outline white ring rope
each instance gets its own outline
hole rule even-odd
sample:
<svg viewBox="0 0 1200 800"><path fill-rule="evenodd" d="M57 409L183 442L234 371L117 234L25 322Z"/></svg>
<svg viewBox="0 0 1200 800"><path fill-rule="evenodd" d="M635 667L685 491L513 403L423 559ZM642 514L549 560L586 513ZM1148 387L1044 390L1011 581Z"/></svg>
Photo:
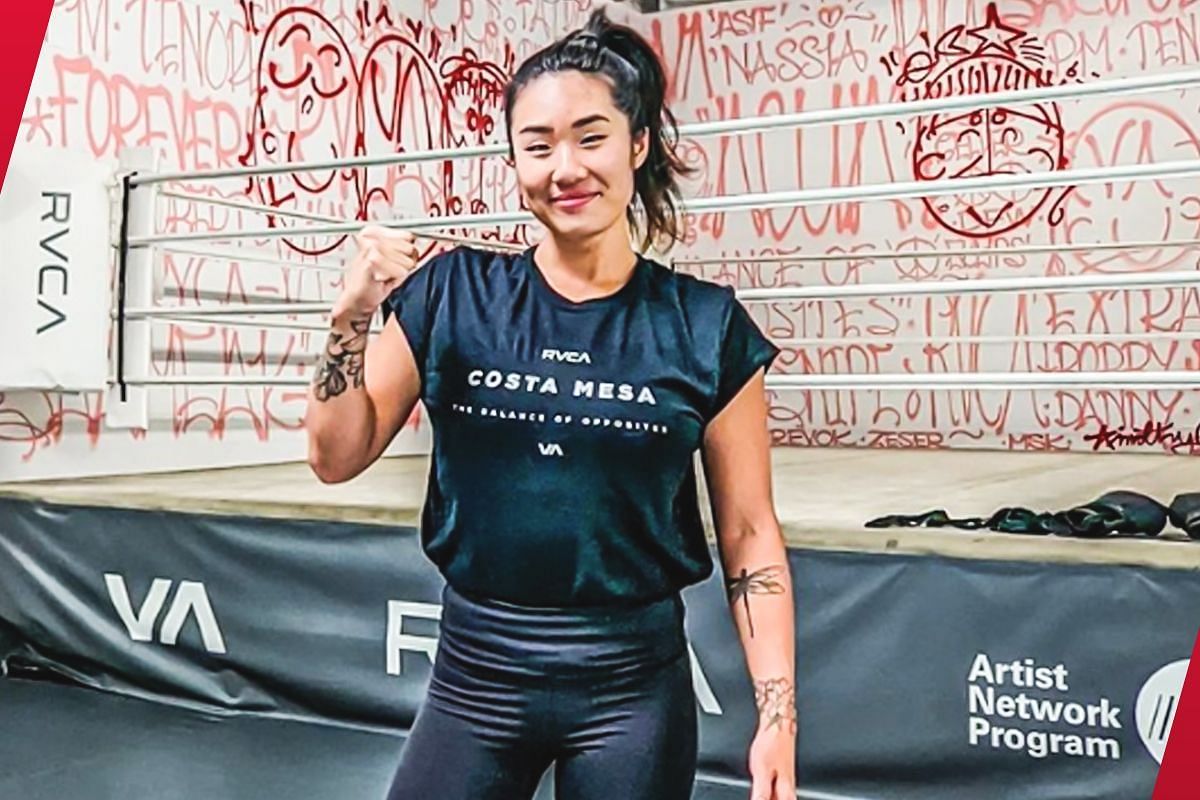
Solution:
<svg viewBox="0 0 1200 800"><path fill-rule="evenodd" d="M180 314L165 318L157 318L151 321L158 323L174 324L183 323L212 326L276 329L297 332L311 332L330 333L330 327L329 322L304 322L298 321L284 322L268 320L252 320L213 316L194 316L186 314ZM377 330L370 333L376 334Z"/></svg>
<svg viewBox="0 0 1200 800"><path fill-rule="evenodd" d="M1010 345L1037 344L1079 344L1100 346L1125 342L1186 341L1200 340L1200 329L1192 331L1151 331L1136 333L1067 333L1011 335L982 335L891 337L775 337L771 340L777 345L787 347L849 347L931 345ZM209 326L275 329L297 332L313 332L326 333L330 330L327 322L281 322L269 320L175 314L168 317L157 317L151 321L161 324L186 323ZM370 335L378 335L378 330L372 330Z"/></svg>
<svg viewBox="0 0 1200 800"><path fill-rule="evenodd" d="M1082 387L1110 388L1115 387L1158 389L1171 387L1200 388L1200 371L1080 371L1059 373L1041 372L980 373L861 374L819 375L772 374L767 381L769 388L790 389L901 388L916 389L959 389L982 388L992 389Z"/></svg>
<svg viewBox="0 0 1200 800"><path fill-rule="evenodd" d="M1009 278L959 279L918 282L897 282L831 286L812 286L740 289L736 292L739 299L748 302L763 302L780 300L857 298L887 296L944 295L1022 291L1083 291L1200 284L1200 270L1172 270L1164 272L1107 273L1063 276L1036 276Z"/></svg>
<svg viewBox="0 0 1200 800"><path fill-rule="evenodd" d="M858 346L863 347L901 345L1004 345L1043 344L1090 344L1101 345L1125 342L1174 341L1200 340L1200 330L1188 331L1150 331L1142 333L1050 334L982 335L904 337L817 337L773 338L774 344L789 347L849 347Z"/></svg>
<svg viewBox="0 0 1200 800"><path fill-rule="evenodd" d="M871 251L824 253L806 253L708 257L673 260L673 265L680 266L732 265L737 264L787 264L799 262L842 262L888 260L914 260L926 258L985 257L1002 257L1026 255L1159 249L1190 248L1200 246L1200 238L1155 241L1151 240L1120 242L1074 243L1053 243L983 248Z"/></svg>
<svg viewBox="0 0 1200 800"><path fill-rule="evenodd" d="M254 315L329 314L331 302L290 302L247 304L236 306L220 306L210 305L190 307L168 307L164 306L126 309L125 314L126 319L147 319L183 316L194 318L203 318L225 316L236 317ZM115 320L119 315L114 311L111 315Z"/></svg>
<svg viewBox="0 0 1200 800"><path fill-rule="evenodd" d="M357 221L309 212L274 207L269 205L170 190L159 190L159 196L197 203L203 203L223 207L309 221L331 224L355 223L361 228L369 224L380 224L374 220ZM420 236L434 241L451 244L472 246L477 248L505 252L523 252L527 247L518 244L461 237L452 235L423 232ZM304 233L306 228L291 229L298 235ZM403 222L403 220L389 220L390 223Z"/></svg>
<svg viewBox="0 0 1200 800"><path fill-rule="evenodd" d="M781 390L917 389L940 390L976 389L981 390L998 390L1093 387L1106 389L1117 388L1152 390L1173 388L1200 389L1200 371L1167 371L1145 372L1123 371L1093 371L1061 373L1024 372L1004 373L960 373L801 375L771 374L766 377L766 388ZM129 385L228 386L305 386L312 379L301 376L201 375L159 376L128 378L123 382Z"/></svg>
<svg viewBox="0 0 1200 800"><path fill-rule="evenodd" d="M789 207L872 200L911 199L957 193L1032 189L1150 179L1182 178L1200 174L1200 161L1192 160L930 181L913 181L693 198L683 206L691 214ZM680 134L694 137L913 116L944 111L1187 88L1200 83L1198 70L1090 83L815 111L683 125ZM1098 371L1062 373L987 373L808 375L773 374L766 378L769 388L810 390L876 388L1004 390L1086 386L1159 388L1200 386L1200 372L1128 372ZM849 297L908 294L950 294L1044 289L1077 290L1200 283L1200 273L1172 272L941 281L933 283L739 290L739 298L750 300ZM130 183L136 186L182 180L188 181L346 167L438 161L504 154L508 145L500 144L346 159L261 165L243 168L133 175ZM810 261L849 261L890 258L989 256L1196 246L1200 241L1041 245L971 250L875 252L687 260L678 264ZM129 247L188 242L352 233L365 224L219 198L163 191L165 196L326 223L305 228L159 234L129 238ZM328 313L327 303L281 303L226 307L131 309L127 318L176 318L182 321L296 329L301 323L228 322L231 315ZM420 219L380 221L376 224L418 231L439 228L493 226L533 223L532 213L510 211ZM124 381L131 385L302 385L311 379L301 376L153 376ZM196 254L277 263L260 256L207 251ZM502 243L429 235L456 243L490 247ZM1069 341L1067 336L1025 337L1025 341ZM953 341L994 341L1008 337L958 337ZM1151 334L1115 334L1108 338L1150 339ZM1159 338L1187 337L1188 332L1159 332ZM293 264L300 268L332 269L318 264Z"/></svg>
<svg viewBox="0 0 1200 800"><path fill-rule="evenodd" d="M948 194L1045 188L1151 179L1185 178L1200 175L1200 160L1178 160L1149 164L1134 164L1021 174L1003 174L932 181L910 181L716 196L690 199L682 206L688 213L757 210L871 200L910 199ZM315 225L300 229L272 228L240 231L157 234L129 237L129 247L140 247L155 244L203 241L225 241L243 238L259 239L351 233L361 229L361 222ZM377 224L417 231L433 228L495 226L532 223L536 220L530 212L506 211L383 222Z"/></svg>
<svg viewBox="0 0 1200 800"><path fill-rule="evenodd" d="M832 299L911 295L954 295L968 293L993 293L1017 291L1079 291L1200 284L1200 271L1174 271L1159 273L1139 273L1062 276L1039 276L1020 278L946 280L911 283L883 283L835 286L786 287L736 290L737 299L749 302L806 299ZM160 307L126 309L126 319L141 319L179 315L200 316L226 315L237 316L256 314L320 314L329 312L329 304L318 302L289 303L282 302L234 306Z"/></svg>
<svg viewBox="0 0 1200 800"><path fill-rule="evenodd" d="M293 260L288 256L283 254L274 255L268 252L237 248L229 249L206 247L201 245L183 246L164 245L163 249L173 253L236 262L268 264L272 266L313 271L344 273L344 266L331 261L316 260L304 262Z"/></svg>
<svg viewBox="0 0 1200 800"><path fill-rule="evenodd" d="M993 256L1002 257L1042 254L1147 250L1162 249L1186 249L1200 247L1200 238L1156 241L1147 240L1141 241L1027 245L990 248L872 251L837 253L809 253L732 256L681 259L670 262L677 267L716 265L764 264L783 264L813 262L843 262L885 260L916 260L924 258L981 257ZM163 245L164 249L182 254L226 260L343 273L344 266L331 261L292 261L287 256L246 249L222 249L199 245L185 246Z"/></svg>
<svg viewBox="0 0 1200 800"><path fill-rule="evenodd" d="M1200 83L1200 69L1105 80L1081 84L1068 84L910 101L845 107L679 125L680 135L690 137L761 132L809 126L854 123L959 110L970 110L1033 103L1190 89ZM333 169L442 161L506 155L508 144L501 142L484 145L453 147L383 155L257 165L246 167L136 174L129 181L134 186L175 181L215 180L225 178Z"/></svg>

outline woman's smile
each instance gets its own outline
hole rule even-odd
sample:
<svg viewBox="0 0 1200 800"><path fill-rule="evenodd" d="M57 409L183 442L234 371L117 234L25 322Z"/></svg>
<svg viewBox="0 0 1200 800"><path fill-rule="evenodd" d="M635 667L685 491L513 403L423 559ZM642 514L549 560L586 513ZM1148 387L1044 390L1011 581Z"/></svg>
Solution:
<svg viewBox="0 0 1200 800"><path fill-rule="evenodd" d="M599 196L599 192L567 192L551 198L551 202L559 209L568 212L574 212L583 208L592 200Z"/></svg>

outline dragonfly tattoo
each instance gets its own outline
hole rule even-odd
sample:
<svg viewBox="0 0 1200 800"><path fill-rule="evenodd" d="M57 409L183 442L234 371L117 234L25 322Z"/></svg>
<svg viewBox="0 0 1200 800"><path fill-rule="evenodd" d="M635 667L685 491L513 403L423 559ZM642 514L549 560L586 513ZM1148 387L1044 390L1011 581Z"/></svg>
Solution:
<svg viewBox="0 0 1200 800"><path fill-rule="evenodd" d="M731 606L741 600L745 608L751 637L755 636L750 612L749 599L749 594L779 594L785 591L785 585L776 579L783 567L777 565L772 565L750 573L743 567L738 577L726 579L726 586Z"/></svg>

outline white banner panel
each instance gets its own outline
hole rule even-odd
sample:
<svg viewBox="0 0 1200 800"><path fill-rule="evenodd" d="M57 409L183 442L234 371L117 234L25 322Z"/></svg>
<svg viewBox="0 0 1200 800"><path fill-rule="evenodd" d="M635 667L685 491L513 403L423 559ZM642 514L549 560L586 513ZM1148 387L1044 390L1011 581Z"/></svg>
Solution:
<svg viewBox="0 0 1200 800"><path fill-rule="evenodd" d="M0 291L5 313L0 314L0 341L4 342L0 363L0 389L103 390L107 376L107 324L110 302L108 267L111 259L109 186L116 163L77 152L44 149L18 144L0 194Z"/></svg>

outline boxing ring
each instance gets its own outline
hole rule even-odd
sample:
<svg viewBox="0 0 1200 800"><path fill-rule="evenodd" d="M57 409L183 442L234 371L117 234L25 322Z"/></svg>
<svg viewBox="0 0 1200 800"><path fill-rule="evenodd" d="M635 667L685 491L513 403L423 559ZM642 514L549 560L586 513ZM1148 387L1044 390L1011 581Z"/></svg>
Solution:
<svg viewBox="0 0 1200 800"><path fill-rule="evenodd" d="M0 485L0 664L0 710L26 734L0 745L0 796L80 797L121 787L124 796L260 798L263 784L296 799L381 796L426 686L437 640L441 578L420 553L417 529L429 461L419 455L387 458L347 485L322 485L304 463ZM1149 797L1198 625L1200 545L1175 528L1150 536L1082 538L939 528L866 526L874 518L946 508L953 516L987 515L1001 507L1068 510L1118 488L1162 499L1200 490L1200 459L1166 454L775 447L773 453L775 497L796 588L799 797L823 800L991 797L1019 786L1022 796L1123 799ZM201 366L193 375L155 375L150 368L154 327L171 321L318 331L327 302L181 307L162 306L155 262L163 249L206 248L209 241L346 234L363 224L238 202L236 206L312 225L167 235L152 229L157 196L202 203L214 198L162 188L166 184L345 166L491 157L504 149L489 147L184 173L161 172L144 153L130 153L116 188L114 346L105 384L109 425L134 429L148 424L148 396L160 386L306 385L309 375L234 376ZM683 593L702 736L696 798L745 797L745 751L755 724L753 696L716 569L713 577ZM1011 189L1176 178L1200 174L1200 162L1183 162L695 198L688 211L729 211ZM839 375L771 373L770 392L1035 389L1080 387L1197 389L1200 371ZM730 134L1100 95L1162 91L1200 84L1200 73L1177 74L682 126L684 136ZM1200 270L741 290L742 302L1037 290L1075 291L1200 284ZM530 223L524 212L504 212L393 221L432 239L512 250L512 241L469 239L462 231ZM987 253L1198 247L1198 241L1036 245ZM856 258L913 257L909 252L855 254Z"/></svg>

